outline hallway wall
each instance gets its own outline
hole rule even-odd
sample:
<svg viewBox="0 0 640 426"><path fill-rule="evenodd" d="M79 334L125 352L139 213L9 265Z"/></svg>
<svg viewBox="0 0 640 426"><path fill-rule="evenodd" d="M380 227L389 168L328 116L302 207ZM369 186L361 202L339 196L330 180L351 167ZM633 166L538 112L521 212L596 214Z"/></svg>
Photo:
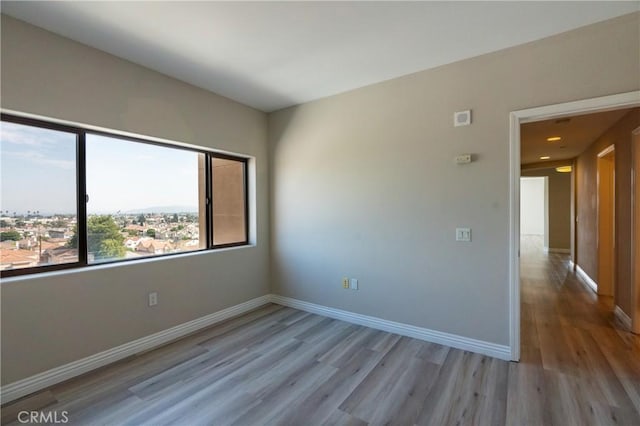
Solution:
<svg viewBox="0 0 640 426"><path fill-rule="evenodd" d="M590 147L578 157L576 166L577 180L576 184L577 196L577 264L595 281L598 275L597 252L597 154L610 145L615 145L616 160L615 171L615 220L616 272L616 283L615 302L628 316L631 311L631 234L631 132L640 125L640 108L634 108L596 140Z"/></svg>

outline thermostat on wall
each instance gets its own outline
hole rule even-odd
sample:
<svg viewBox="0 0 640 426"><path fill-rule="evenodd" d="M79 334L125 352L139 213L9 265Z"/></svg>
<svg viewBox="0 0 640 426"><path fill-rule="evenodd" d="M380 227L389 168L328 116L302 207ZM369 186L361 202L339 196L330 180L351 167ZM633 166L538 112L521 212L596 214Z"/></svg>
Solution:
<svg viewBox="0 0 640 426"><path fill-rule="evenodd" d="M471 123L471 110L468 110L464 111L454 112L454 127L470 125Z"/></svg>

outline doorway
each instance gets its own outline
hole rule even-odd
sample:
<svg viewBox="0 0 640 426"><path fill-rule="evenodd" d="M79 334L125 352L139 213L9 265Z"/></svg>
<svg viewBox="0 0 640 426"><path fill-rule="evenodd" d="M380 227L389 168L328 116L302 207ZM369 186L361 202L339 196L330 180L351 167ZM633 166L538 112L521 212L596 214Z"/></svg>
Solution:
<svg viewBox="0 0 640 426"><path fill-rule="evenodd" d="M620 94L528 109L510 112L510 148L509 219L509 340L512 361L520 361L520 326L521 322L520 279L520 211L521 144L521 124L550 119L561 119L565 117L624 108L640 106L640 91L634 91ZM577 216L575 220L580 220Z"/></svg>
<svg viewBox="0 0 640 426"><path fill-rule="evenodd" d="M598 154L597 163L597 209L598 231L597 238L598 260L598 295L614 297L615 281L615 171L615 150L612 144Z"/></svg>

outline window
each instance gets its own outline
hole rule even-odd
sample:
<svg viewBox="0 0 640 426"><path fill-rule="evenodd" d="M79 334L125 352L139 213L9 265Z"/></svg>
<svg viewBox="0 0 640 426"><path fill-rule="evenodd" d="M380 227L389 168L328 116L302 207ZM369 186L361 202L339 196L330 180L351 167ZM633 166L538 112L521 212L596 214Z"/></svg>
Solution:
<svg viewBox="0 0 640 426"><path fill-rule="evenodd" d="M231 159L219 158L212 158L213 207L213 241L216 246L245 242L247 238L246 218L245 167L245 162Z"/></svg>
<svg viewBox="0 0 640 426"><path fill-rule="evenodd" d="M0 257L3 277L56 269L82 267L93 264L120 261L248 244L247 159L202 150L126 137L2 114L0 151L2 171L0 229L2 239Z"/></svg>
<svg viewBox="0 0 640 426"><path fill-rule="evenodd" d="M205 187L202 172L206 155L194 151L142 143L102 135L86 134L87 214L88 263L198 250L206 247L206 232L205 221L199 221L205 214Z"/></svg>
<svg viewBox="0 0 640 426"><path fill-rule="evenodd" d="M77 180L77 155L78 135L75 133L3 121L0 130L1 161L0 236L0 270L7 270L31 268L41 269L55 265L75 263L79 261L77 245L73 243L73 235L78 223Z"/></svg>

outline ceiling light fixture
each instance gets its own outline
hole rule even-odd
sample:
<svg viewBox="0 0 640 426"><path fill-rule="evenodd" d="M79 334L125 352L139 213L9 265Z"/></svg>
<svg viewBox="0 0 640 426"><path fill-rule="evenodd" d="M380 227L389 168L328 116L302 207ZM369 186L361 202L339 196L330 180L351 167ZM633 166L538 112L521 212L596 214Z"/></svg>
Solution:
<svg viewBox="0 0 640 426"><path fill-rule="evenodd" d="M570 165L566 165L568 166L561 166L556 168L556 171L560 173L568 173L572 172L572 166Z"/></svg>
<svg viewBox="0 0 640 426"><path fill-rule="evenodd" d="M550 156L542 156L541 155L540 160L546 160L550 159Z"/></svg>
<svg viewBox="0 0 640 426"><path fill-rule="evenodd" d="M560 136L555 136L547 138L547 141L550 142L558 141L562 139Z"/></svg>

